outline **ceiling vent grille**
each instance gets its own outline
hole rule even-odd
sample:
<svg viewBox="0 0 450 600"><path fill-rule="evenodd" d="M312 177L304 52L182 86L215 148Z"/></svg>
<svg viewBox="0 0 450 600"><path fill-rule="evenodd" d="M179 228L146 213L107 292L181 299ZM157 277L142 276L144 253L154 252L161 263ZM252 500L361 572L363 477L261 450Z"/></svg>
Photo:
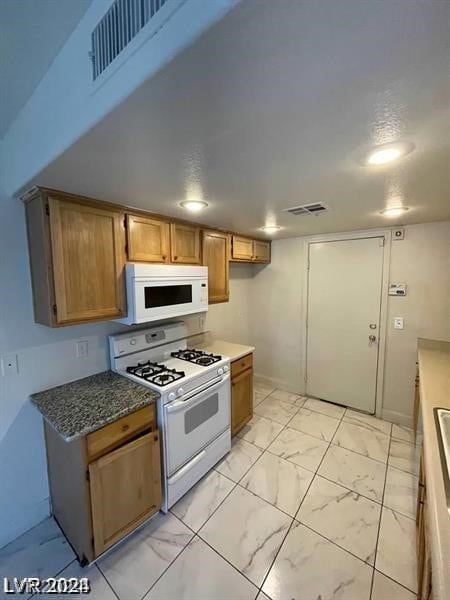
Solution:
<svg viewBox="0 0 450 600"><path fill-rule="evenodd" d="M327 211L328 207L322 203L311 203L290 208L284 209L284 212L288 212L292 214L297 216L304 215L317 215Z"/></svg>
<svg viewBox="0 0 450 600"><path fill-rule="evenodd" d="M108 11L95 28L91 36L91 56L93 67L93 79L95 80L122 51L127 45L164 5L167 0L115 0Z"/></svg>

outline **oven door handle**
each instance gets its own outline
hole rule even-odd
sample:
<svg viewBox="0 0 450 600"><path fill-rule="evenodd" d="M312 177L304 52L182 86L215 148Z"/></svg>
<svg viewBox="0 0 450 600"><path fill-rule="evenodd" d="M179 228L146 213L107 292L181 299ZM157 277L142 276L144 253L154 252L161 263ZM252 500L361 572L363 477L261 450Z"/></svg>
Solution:
<svg viewBox="0 0 450 600"><path fill-rule="evenodd" d="M203 450L198 454L185 465L176 472L173 476L169 478L168 482L170 486L175 483L185 476L187 472L188 472L198 463L206 456L206 452L207 451Z"/></svg>
<svg viewBox="0 0 450 600"><path fill-rule="evenodd" d="M213 385L208 387L200 392L184 400L175 401L165 406L165 411L170 414L189 407L197 403L208 394L210 394L214 392L221 387L229 379L229 375L223 378L220 381Z"/></svg>

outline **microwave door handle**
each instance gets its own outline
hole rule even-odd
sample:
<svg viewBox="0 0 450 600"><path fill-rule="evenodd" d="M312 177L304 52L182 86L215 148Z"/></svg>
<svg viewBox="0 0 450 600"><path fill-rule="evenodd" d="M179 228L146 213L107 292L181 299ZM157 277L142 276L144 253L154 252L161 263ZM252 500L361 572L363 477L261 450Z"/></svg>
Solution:
<svg viewBox="0 0 450 600"><path fill-rule="evenodd" d="M206 393L210 394L223 385L229 378L228 375L226 379L225 377L215 384L205 389L199 394L198 392L194 395L190 397L185 400L179 400L166 405L165 408L166 412L171 414L180 410L185 409L194 404L207 395Z"/></svg>

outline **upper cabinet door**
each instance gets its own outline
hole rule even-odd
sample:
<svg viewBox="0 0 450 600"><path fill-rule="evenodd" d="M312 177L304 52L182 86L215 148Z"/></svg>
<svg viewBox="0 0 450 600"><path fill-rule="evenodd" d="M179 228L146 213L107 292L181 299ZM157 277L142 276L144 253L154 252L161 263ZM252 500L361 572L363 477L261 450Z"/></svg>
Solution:
<svg viewBox="0 0 450 600"><path fill-rule="evenodd" d="M146 217L127 214L127 227L128 259L131 261L155 262L162 263L170 261L170 227L169 223L164 221Z"/></svg>
<svg viewBox="0 0 450 600"><path fill-rule="evenodd" d="M254 240L254 261L259 262L270 262L270 251L271 247L269 242Z"/></svg>
<svg viewBox="0 0 450 600"><path fill-rule="evenodd" d="M203 265L208 266L208 285L209 303L228 302L229 298L229 235L224 232L208 231L203 231L203 243L202 247Z"/></svg>
<svg viewBox="0 0 450 600"><path fill-rule="evenodd" d="M79 204L49 196L50 227L56 312L55 323L60 324L81 322L90 320L109 319L123 316L125 311L124 284L123 280L125 259L124 252L125 245L124 218L123 212L83 204Z"/></svg>
<svg viewBox="0 0 450 600"><path fill-rule="evenodd" d="M197 227L175 223L171 223L171 259L173 263L196 264L201 264L200 241L200 229Z"/></svg>
<svg viewBox="0 0 450 600"><path fill-rule="evenodd" d="M253 240L251 239L233 235L232 246L232 259L247 261L252 261L254 253L253 248Z"/></svg>

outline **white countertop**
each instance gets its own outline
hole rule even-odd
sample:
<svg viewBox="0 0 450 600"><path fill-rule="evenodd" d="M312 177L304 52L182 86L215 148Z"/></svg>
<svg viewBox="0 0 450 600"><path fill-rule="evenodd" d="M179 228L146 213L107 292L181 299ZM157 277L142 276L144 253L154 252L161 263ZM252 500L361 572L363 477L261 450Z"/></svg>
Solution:
<svg viewBox="0 0 450 600"><path fill-rule="evenodd" d="M445 490L433 407L450 408L450 342L443 342L431 340L420 339L418 343L418 350L421 410L423 422L424 446L424 457L428 508L427 516L430 535L428 541L431 551L433 598L437 600L448 600L450 596L450 515L448 514Z"/></svg>
<svg viewBox="0 0 450 600"><path fill-rule="evenodd" d="M214 340L202 343L197 346L200 349L213 354L218 354L229 357L232 362L250 353L254 352L255 348L252 346L243 345L221 340Z"/></svg>

